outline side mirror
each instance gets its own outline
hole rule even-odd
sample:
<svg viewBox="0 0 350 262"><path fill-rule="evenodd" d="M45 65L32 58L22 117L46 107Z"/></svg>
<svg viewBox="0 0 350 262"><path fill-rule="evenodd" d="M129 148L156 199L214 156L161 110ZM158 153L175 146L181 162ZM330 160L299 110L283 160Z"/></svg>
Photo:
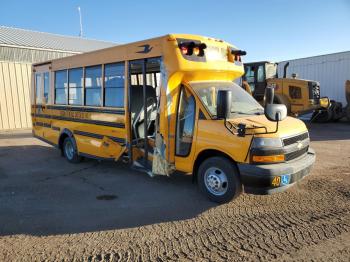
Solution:
<svg viewBox="0 0 350 262"><path fill-rule="evenodd" d="M268 120L273 121L275 122L284 120L287 116L287 109L285 105L283 104L267 104L265 107L265 115Z"/></svg>
<svg viewBox="0 0 350 262"><path fill-rule="evenodd" d="M330 106L331 105L330 100L328 97L322 97L324 98L320 98L319 101L320 106L325 109L328 109Z"/></svg>
<svg viewBox="0 0 350 262"><path fill-rule="evenodd" d="M274 88L271 86L267 86L265 90L264 99L264 105L271 104L273 104L274 96Z"/></svg>
<svg viewBox="0 0 350 262"><path fill-rule="evenodd" d="M287 116L287 109L285 105L283 104L273 104L274 96L274 88L272 87L266 87L265 92L264 101L265 99L265 108L264 112L266 117L268 120L276 122L284 120Z"/></svg>
<svg viewBox="0 0 350 262"><path fill-rule="evenodd" d="M224 119L229 118L231 111L231 105L232 101L231 99L232 95L231 91L227 90L219 90L217 94L216 106L217 114L217 118L220 119Z"/></svg>

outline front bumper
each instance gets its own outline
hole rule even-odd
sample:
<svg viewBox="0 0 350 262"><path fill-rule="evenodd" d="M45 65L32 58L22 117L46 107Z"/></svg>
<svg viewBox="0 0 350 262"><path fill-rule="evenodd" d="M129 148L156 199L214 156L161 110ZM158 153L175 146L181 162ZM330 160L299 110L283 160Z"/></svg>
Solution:
<svg viewBox="0 0 350 262"><path fill-rule="evenodd" d="M246 193L265 195L283 191L290 187L305 176L309 174L313 164L314 164L316 158L315 153L310 147L308 151L304 156L285 163L261 165L243 164L238 164L242 184Z"/></svg>

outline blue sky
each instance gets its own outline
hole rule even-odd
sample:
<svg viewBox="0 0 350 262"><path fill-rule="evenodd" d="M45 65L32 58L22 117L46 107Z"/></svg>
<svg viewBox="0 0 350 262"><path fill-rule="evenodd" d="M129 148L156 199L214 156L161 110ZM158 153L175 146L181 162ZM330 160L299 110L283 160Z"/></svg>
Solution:
<svg viewBox="0 0 350 262"><path fill-rule="evenodd" d="M77 36L79 32L79 20L77 6L80 6L82 11L84 36L88 38L124 43L153 37L169 33L187 33L198 34L220 38L233 44L248 52L246 61L268 60L275 61L350 50L350 0L250 0L242 1L234 0L168 1L164 0L104 1L77 0L43 1L33 0L29 1L7 0L0 0L1 13L0 20L0 25L10 26L60 34Z"/></svg>

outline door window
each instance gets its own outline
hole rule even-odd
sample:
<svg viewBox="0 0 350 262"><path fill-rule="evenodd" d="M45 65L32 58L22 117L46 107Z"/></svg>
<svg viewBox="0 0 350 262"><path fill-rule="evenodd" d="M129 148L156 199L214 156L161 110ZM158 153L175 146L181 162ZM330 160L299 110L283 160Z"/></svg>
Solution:
<svg viewBox="0 0 350 262"><path fill-rule="evenodd" d="M176 155L181 156L186 156L190 153L192 142L194 129L195 119L195 100L192 94L187 91L183 86L181 89L179 102L177 116L176 140Z"/></svg>
<svg viewBox="0 0 350 262"><path fill-rule="evenodd" d="M246 71L245 74L246 81L250 84L255 82L255 66L246 66L245 71Z"/></svg>
<svg viewBox="0 0 350 262"><path fill-rule="evenodd" d="M263 82L265 81L264 72L264 67L263 65L259 65L258 67L257 74L257 82Z"/></svg>

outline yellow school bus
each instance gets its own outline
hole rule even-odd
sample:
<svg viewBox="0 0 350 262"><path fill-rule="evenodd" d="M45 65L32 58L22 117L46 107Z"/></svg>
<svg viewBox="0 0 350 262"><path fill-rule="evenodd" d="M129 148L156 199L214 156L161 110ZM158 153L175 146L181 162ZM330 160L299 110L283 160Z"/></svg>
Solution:
<svg viewBox="0 0 350 262"><path fill-rule="evenodd" d="M160 37L45 62L33 65L32 98L32 109L33 133L36 137L58 148L69 162L79 163L84 157L116 161L120 160L129 163L133 168L144 171L150 175L169 175L175 172L192 175L198 183L200 190L212 200L221 203L229 201L238 196L242 191L255 194L268 194L284 190L308 174L315 160L315 154L309 146L309 132L302 121L286 116L286 106L273 104L273 89L267 88L265 108L233 81L243 75L244 69L241 56L244 52L231 44L215 38L182 34L171 34Z"/></svg>

